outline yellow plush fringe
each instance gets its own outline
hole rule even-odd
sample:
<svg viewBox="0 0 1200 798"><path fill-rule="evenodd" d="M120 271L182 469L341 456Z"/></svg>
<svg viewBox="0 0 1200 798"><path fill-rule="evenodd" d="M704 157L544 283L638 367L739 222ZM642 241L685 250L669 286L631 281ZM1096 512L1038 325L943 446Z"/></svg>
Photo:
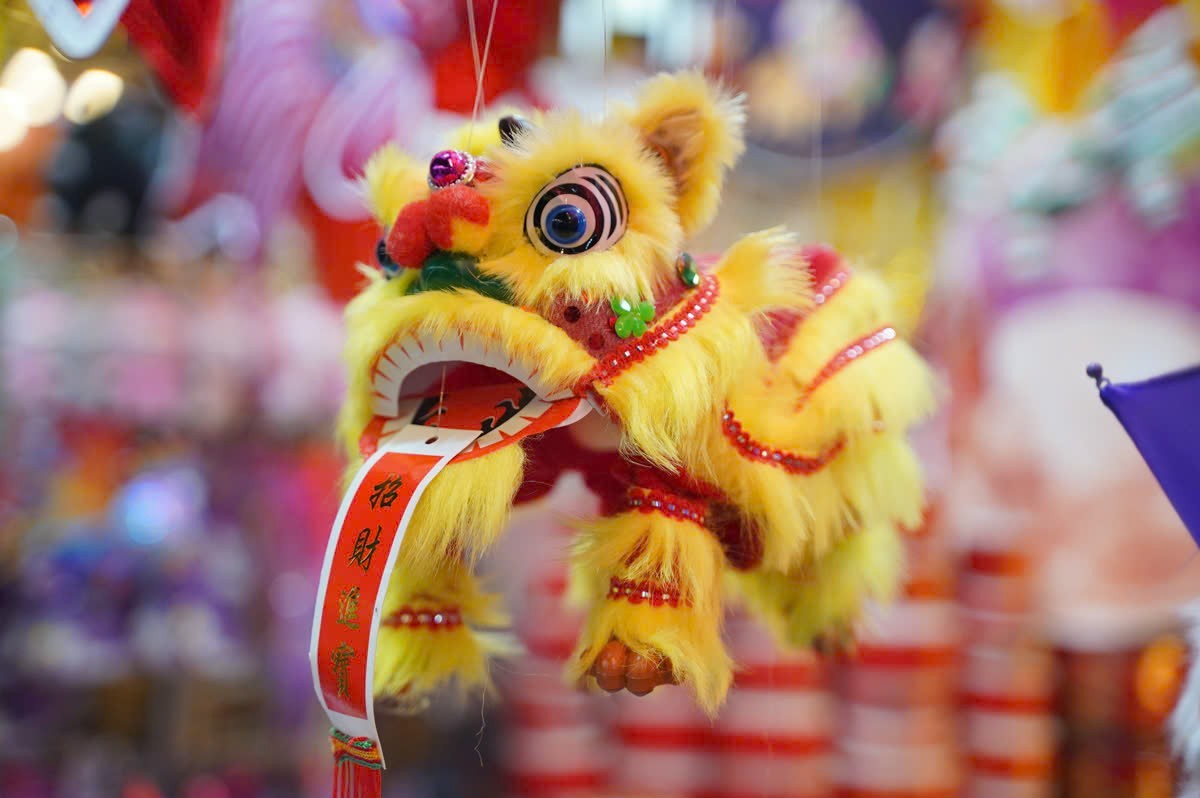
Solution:
<svg viewBox="0 0 1200 798"><path fill-rule="evenodd" d="M499 597L484 592L465 566L448 562L433 570L419 571L412 569L402 558L390 580L382 609L385 619L405 605L417 609L439 609L449 605L459 606L464 622L461 627L451 630L412 629L381 626L376 656L374 691L376 695L403 695L407 697L422 697L442 686L451 685L462 691L491 687L488 665L489 656L513 656L519 649L510 638L493 630L508 627L509 619L501 608Z"/></svg>
<svg viewBox="0 0 1200 798"><path fill-rule="evenodd" d="M642 656L669 658L678 681L691 687L700 705L711 714L721 704L731 680L732 664L721 638L721 570L724 558L712 534L696 525L657 514L634 512L588 522L573 557L573 576L577 587L590 593L593 604L584 630L567 668L569 679L578 680L587 673L603 646L614 637ZM651 579L678 592L682 598L679 607L658 607L605 598L611 576L623 579Z"/></svg>
<svg viewBox="0 0 1200 798"><path fill-rule="evenodd" d="M721 296L718 302L729 302L745 314L755 316L775 310L810 308L812 304L810 275L804 264L794 236L778 227L746 235L733 244L723 255L715 271L721 280Z"/></svg>
<svg viewBox="0 0 1200 798"><path fill-rule="evenodd" d="M902 435L885 432L852 440L835 459L823 468L809 475L790 473L771 463L747 459L728 441L717 420L709 428L708 437L713 454L712 471L701 476L720 485L728 497L762 533L764 544L763 568L785 570L808 557L824 555L848 527L886 521L907 525L919 524L924 499L921 472L917 458Z"/></svg>
<svg viewBox="0 0 1200 798"><path fill-rule="evenodd" d="M522 445L509 445L482 456L449 465L433 479L415 508L400 553L401 559L419 569L434 568L448 558L462 556L472 563L488 550L506 527L513 499L523 477L524 453Z"/></svg>
<svg viewBox="0 0 1200 798"><path fill-rule="evenodd" d="M417 333L439 341L454 339L460 334L490 342L531 370L538 369L540 379L557 389L570 389L594 364L594 360L564 332L531 313L469 291L444 292L432 291L406 297L387 281L378 281L351 302L346 312L347 342L344 356L348 366L348 389L338 422L339 439L352 459L356 456L358 439L373 414L371 403L373 366L380 353L395 340Z"/></svg>
<svg viewBox="0 0 1200 798"><path fill-rule="evenodd" d="M932 376L926 364L906 341L895 339L850 362L810 393L786 380L765 378L770 382L765 389L749 390L743 385L728 402L741 424L758 440L789 451L820 451L840 440L875 434L880 431L904 432L931 412L935 403ZM837 351L858 339L852 338L844 341Z"/></svg>
<svg viewBox="0 0 1200 798"><path fill-rule="evenodd" d="M809 645L817 635L830 630L845 630L854 623L865 600L891 600L899 587L903 570L903 546L894 524L878 523L848 535L823 557L802 568L795 568L785 574L775 571L760 571L732 576L737 591L751 609L766 623L782 644L799 647Z"/></svg>
<svg viewBox="0 0 1200 798"><path fill-rule="evenodd" d="M661 468L673 470L680 462L691 470L701 469L709 456L695 432L706 420L722 410L727 393L765 363L765 356L752 320L754 315L785 307L804 307L810 300L807 272L795 262L789 238L775 229L745 236L732 247L719 264L720 294L710 310L687 334L617 376L609 386L596 385L596 391L621 421L627 448ZM671 311L663 308L661 318L668 318Z"/></svg>
<svg viewBox="0 0 1200 798"><path fill-rule="evenodd" d="M715 86L698 72L659 75L643 84L634 106L621 112L627 122L640 131L645 142L664 150L675 162L678 192L676 209L686 235L694 235L711 221L718 206L726 172L743 152L744 109L740 98L732 96Z"/></svg>
<svg viewBox="0 0 1200 798"><path fill-rule="evenodd" d="M694 523L674 519L661 514L632 511L613 516L594 519L581 524L581 535L574 548L572 559L576 573L595 575L602 581L594 584L604 596L610 576L636 580L646 579L672 585L699 609L716 609L717 596L711 595L711 587L718 582L722 559L719 548L710 532Z"/></svg>
<svg viewBox="0 0 1200 798"><path fill-rule="evenodd" d="M800 324L777 367L783 373L791 376L798 385L805 385L831 359L844 347L858 338L892 321L892 299L886 285L875 276L861 272L854 272L843 287Z"/></svg>
<svg viewBox="0 0 1200 798"><path fill-rule="evenodd" d="M747 358L761 357L761 347L750 320L733 306L718 299L711 310L685 335L620 374L607 386L595 384L595 391L619 419L623 434L623 445L629 452L640 455L659 468L673 471L694 443L692 439L705 421L720 412L726 392L743 371ZM693 457L702 456L704 452L697 450Z"/></svg>
<svg viewBox="0 0 1200 798"><path fill-rule="evenodd" d="M360 183L366 204L379 224L385 227L392 225L404 204L423 198L429 190L426 180L427 167L399 150L394 144L388 143L378 150L367 161Z"/></svg>

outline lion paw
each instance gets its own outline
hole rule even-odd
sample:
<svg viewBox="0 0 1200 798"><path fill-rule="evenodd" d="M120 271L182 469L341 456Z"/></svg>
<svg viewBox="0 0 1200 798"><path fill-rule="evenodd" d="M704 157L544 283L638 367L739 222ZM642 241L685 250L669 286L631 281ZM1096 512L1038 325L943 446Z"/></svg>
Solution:
<svg viewBox="0 0 1200 798"><path fill-rule="evenodd" d="M613 694L624 689L637 696L647 695L657 686L677 683L670 661L666 657L656 658L644 656L633 651L618 639L612 639L601 650L588 672L593 677L600 688Z"/></svg>

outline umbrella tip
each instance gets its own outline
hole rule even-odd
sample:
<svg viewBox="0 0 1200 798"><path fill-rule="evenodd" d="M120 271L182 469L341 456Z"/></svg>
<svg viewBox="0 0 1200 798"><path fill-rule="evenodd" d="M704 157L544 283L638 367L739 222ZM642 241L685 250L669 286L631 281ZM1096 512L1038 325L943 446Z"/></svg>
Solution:
<svg viewBox="0 0 1200 798"><path fill-rule="evenodd" d="M1097 387L1101 387L1104 380L1103 370L1101 364L1093 362L1086 367L1086 375L1096 382Z"/></svg>

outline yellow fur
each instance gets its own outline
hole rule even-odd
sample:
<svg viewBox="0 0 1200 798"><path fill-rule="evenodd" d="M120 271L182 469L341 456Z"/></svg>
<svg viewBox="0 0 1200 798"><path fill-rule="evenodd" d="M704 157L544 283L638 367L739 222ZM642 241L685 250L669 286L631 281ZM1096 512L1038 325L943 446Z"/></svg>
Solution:
<svg viewBox="0 0 1200 798"><path fill-rule="evenodd" d="M850 534L820 559L787 572L763 571L734 574L733 579L737 591L747 604L770 628L782 645L799 647L811 644L814 638L826 630L843 628L852 623L865 600L890 600L899 587L902 574L903 546L894 524L880 522Z"/></svg>
<svg viewBox="0 0 1200 798"><path fill-rule="evenodd" d="M724 254L715 270L721 292L712 307L684 336L591 389L622 429L622 454L668 472L682 472L719 488L742 521L760 532L765 556L757 570L735 578L749 605L761 613L782 637L800 644L824 629L848 626L865 597L884 597L894 588L899 557L895 526L919 523L923 502L920 468L904 434L933 404L930 373L916 353L899 339L857 358L814 389L814 378L837 353L895 317L886 285L861 272L819 307L813 301L809 274L788 235L769 229L743 237ZM595 353L548 321L549 311L567 300L588 306L621 296L633 302L660 296L678 280L675 263L685 239L708 223L716 210L725 173L743 149L741 105L696 74L663 75L646 83L634 105L596 123L570 111L539 115L514 144L501 143L495 118L454 132L448 145L484 158L492 178L476 185L491 209L486 226L453 221L454 249L476 255L478 272L508 284L514 306L464 290L407 294L416 269L390 280L375 278L347 308L348 396L338 420L338 436L349 457L356 460L358 438L372 419L372 371L381 351L414 335L441 342L463 335L502 351L556 390L574 390L597 364ZM627 513L585 523L573 559L573 591L592 607L569 671L578 679L613 637L647 657L669 659L679 681L691 686L705 710L715 711L730 684L731 664L720 637L724 556L711 531L657 514ZM447 468L433 480L413 516L387 600L417 602L423 594L470 607L471 627L448 634L386 629L381 638L379 688L420 694L453 677L461 685L487 684L486 659L492 644L480 629L507 623L466 570L500 534L524 468L523 449L516 445ZM533 196L565 170L597 163L617 178L629 208L626 233L606 250L566 256L542 254L526 237L524 219ZM428 197L424 162L386 148L369 162L363 184L374 214L386 227L409 201ZM728 408L760 445L814 458L841 445L836 458L807 475L747 456L727 437L722 418ZM687 598L679 607L658 607L605 598L611 577L661 582ZM805 317L777 362L769 362L760 337L770 312L797 311ZM658 306L652 327L675 310Z"/></svg>
<svg viewBox="0 0 1200 798"><path fill-rule="evenodd" d="M378 281L349 303L346 314L347 342L344 357L349 366L348 392L339 416L338 435L349 457L357 457L357 440L373 415L370 403L372 368L380 353L394 340L417 333L440 341L456 337L462 333L493 343L518 361L539 368L541 377L561 389L569 389L592 368L593 361L581 347L564 333L529 312L468 291L427 292L408 297L389 281Z"/></svg>
<svg viewBox="0 0 1200 798"><path fill-rule="evenodd" d="M428 191L426 182L427 166L404 154L393 144L387 144L371 156L365 165L361 185L367 206L380 225L386 227L393 223L404 204L424 195Z"/></svg>
<svg viewBox="0 0 1200 798"><path fill-rule="evenodd" d="M692 688L701 707L712 714L723 700L732 679L732 663L721 638L721 571L723 556L713 536L696 525L655 514L632 512L588 523L573 558L574 590L596 601L574 653L568 663L568 677L575 682L588 672L603 646L614 637L645 658L670 660L676 680ZM638 604L605 598L611 576L634 580L648 579L679 593L679 607Z"/></svg>
<svg viewBox="0 0 1200 798"><path fill-rule="evenodd" d="M484 592L466 567L448 560L431 569L414 568L402 558L393 573L384 602L383 615L386 619L402 607L439 611L449 606L457 607L463 618L463 625L454 629L431 630L381 626L374 678L375 695L422 696L451 681L460 691L491 687L487 665L488 659L495 656L511 656L517 653L516 645L494 630L507 628L509 621L496 596Z"/></svg>
<svg viewBox="0 0 1200 798"><path fill-rule="evenodd" d="M639 93L634 107L623 112L624 119L641 132L646 142L667 151L678 164L678 172L674 177L678 192L674 206L684 233L689 236L694 235L710 223L718 207L725 174L745 149L742 134L744 115L741 100L714 88L699 72L669 75L661 75L646 82Z"/></svg>

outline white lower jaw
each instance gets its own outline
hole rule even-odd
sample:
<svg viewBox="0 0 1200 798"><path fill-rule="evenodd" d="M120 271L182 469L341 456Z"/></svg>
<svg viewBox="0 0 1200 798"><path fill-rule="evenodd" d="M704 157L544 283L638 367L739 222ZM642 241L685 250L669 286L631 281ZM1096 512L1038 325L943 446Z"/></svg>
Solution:
<svg viewBox="0 0 1200 798"><path fill-rule="evenodd" d="M570 390L554 390L539 378L538 372L527 369L499 349L490 349L477 340L460 336L451 340L436 342L426 338L409 339L403 344L392 344L378 360L372 382L374 415L385 419L381 434L381 442L385 442L398 431L411 423L421 399L401 399L401 392L405 379L421 366L441 362L465 362L492 368L507 374L533 390L536 396L510 419L477 439L467 451L499 443L504 438L515 437L552 407L554 402L573 396ZM567 426L586 416L593 407L583 400L572 414L557 426Z"/></svg>

